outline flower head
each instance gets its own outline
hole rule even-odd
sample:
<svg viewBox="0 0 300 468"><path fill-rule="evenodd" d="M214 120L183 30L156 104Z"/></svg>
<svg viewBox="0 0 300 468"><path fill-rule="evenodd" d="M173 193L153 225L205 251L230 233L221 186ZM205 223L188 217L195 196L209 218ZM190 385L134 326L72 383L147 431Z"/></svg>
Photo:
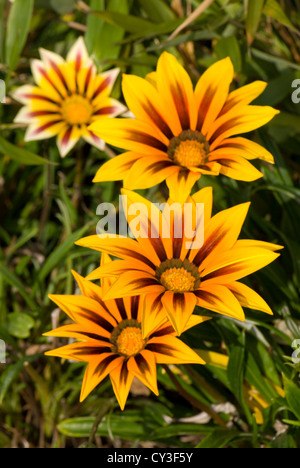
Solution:
<svg viewBox="0 0 300 468"><path fill-rule="evenodd" d="M103 300L103 296L109 286L109 280L103 280L101 287L90 282L74 272L75 277L79 285L82 295L51 295L50 297L75 323L69 324L45 334L46 336L71 337L80 340L57 349L47 352L48 356L56 356L88 363L83 382L80 400L83 401L97 385L101 383L105 377L110 376L113 388L121 408L124 409L133 379L136 377L157 395L158 393L156 371L156 364L177 364L192 363L205 364L202 358L175 336L174 330L169 322L165 320L150 333L146 337L141 334L141 317L148 309L148 305L139 297L133 297L117 300ZM187 325L186 329L208 319L199 316L193 318ZM107 255L102 257L105 261L109 260Z"/></svg>
<svg viewBox="0 0 300 468"><path fill-rule="evenodd" d="M83 39L79 38L69 52L65 60L57 54L44 49L40 49L41 60L33 60L31 68L36 85L25 85L19 88L13 93L13 97L24 105L15 118L15 122L28 125L24 141L41 140L57 136L57 143L61 156L65 157L81 137L89 143L100 149L104 149L104 142L87 127L94 122L100 121L105 117L115 117L124 111L125 107L109 95L119 72L118 68L97 75L95 64L89 56Z"/></svg>
<svg viewBox="0 0 300 468"><path fill-rule="evenodd" d="M124 186L133 190L151 187L165 180L169 186L171 199L185 201L195 183L203 174L214 175L222 174L238 180L249 181L255 180L263 175L248 161L257 158L273 163L273 156L261 146L238 135L246 133L263 126L279 112L270 107L248 105L265 90L266 83L258 81L230 92L229 88L234 76L233 66L229 58L219 61L213 65L202 75L194 90L190 77L173 55L164 52L158 61L157 70L145 79L131 75L124 75L123 80L123 91L126 102L136 119L107 119L100 124L96 122L91 125L91 130L108 143L129 151L103 165L96 175L94 182L113 180L124 180Z"/></svg>
<svg viewBox="0 0 300 468"><path fill-rule="evenodd" d="M204 188L189 199L193 210L185 212L183 204L168 202L162 211L156 206L136 193L123 189L123 194L127 194L127 220L136 239L104 234L86 237L76 244L110 254L121 259L112 262L97 269L88 276L90 280L106 277L116 278L105 296L106 300L134 295L143 295L150 311L143 316L142 335L150 332L153 327L167 316L179 336L182 333L196 305L214 312L245 321L243 306L273 314L268 305L257 293L238 280L264 267L276 259L279 254L275 252L280 246L265 242L248 239L238 239L250 205L245 203L223 211L212 217L212 188ZM133 223L134 216L132 206L136 203L147 208L143 216L138 216L138 223ZM193 228L187 235L184 229L181 235L173 229L176 224L183 226L192 219ZM198 232L204 229L204 239L200 246ZM204 207L204 211L195 209L199 205Z"/></svg>

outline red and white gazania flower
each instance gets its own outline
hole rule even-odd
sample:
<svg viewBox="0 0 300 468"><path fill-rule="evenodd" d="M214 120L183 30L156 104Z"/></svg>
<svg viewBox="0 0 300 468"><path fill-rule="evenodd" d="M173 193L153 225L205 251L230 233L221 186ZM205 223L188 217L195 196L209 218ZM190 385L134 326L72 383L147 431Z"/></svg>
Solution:
<svg viewBox="0 0 300 468"><path fill-rule="evenodd" d="M110 97L111 90L119 73L119 69L114 69L103 73L97 74L96 66L88 54L83 38L80 37L68 53L66 61L59 55L44 49L40 49L41 60L33 59L31 67L35 85L27 84L19 88L13 93L13 97L24 105L15 118L15 122L28 125L24 141L41 140L57 137L57 145L61 156L65 157L81 138L102 150L105 143L88 128L91 124L106 117L116 117L127 109L116 100Z"/></svg>

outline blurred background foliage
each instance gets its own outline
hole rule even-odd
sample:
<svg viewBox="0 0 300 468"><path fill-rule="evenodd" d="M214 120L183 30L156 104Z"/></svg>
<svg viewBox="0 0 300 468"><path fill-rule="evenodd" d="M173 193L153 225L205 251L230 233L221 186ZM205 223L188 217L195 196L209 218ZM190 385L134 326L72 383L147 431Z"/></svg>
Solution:
<svg viewBox="0 0 300 468"><path fill-rule="evenodd" d="M294 0L172 0L94 0L84 2L75 0L0 0L0 78L6 82L6 103L0 107L0 337L6 344L6 364L0 364L0 447L74 447L95 445L109 447L186 447L297 448L300 441L300 411L299 366L292 361L293 341L300 338L300 309L299 296L300 274L300 104L292 103L293 81L300 78L300 0ZM43 337L42 333L63 322L66 317L56 309L47 297L48 293L71 294L76 291L70 268L84 275L100 264L97 253L74 246L74 241L85 235L94 233L97 222L96 207L102 201L118 203L120 183L91 184L98 167L118 150L109 148L103 153L82 143L65 160L60 159L54 140L24 144L24 127L12 123L20 105L12 100L10 93L14 88L31 81L30 58L37 58L40 47L65 55L79 35L84 35L89 50L101 71L117 66L124 72L144 76L155 69L158 57L165 49L175 54L188 71L194 82L209 65L229 55L235 66L234 88L259 79L270 84L256 103L277 107L282 112L270 124L249 136L273 152L276 166L258 162L265 178L252 183L237 182L223 177L202 177L198 187L213 185L215 212L251 199L252 204L242 235L285 245L279 261L247 279L247 283L262 294L274 312L273 318L251 310L246 310L247 320L244 324L217 315L213 320L186 333L183 339L201 352L208 365L175 367L172 375L164 368L158 373L160 394L157 399L140 386L134 385L125 411L121 414L115 402L109 380L97 388L82 405L78 403L84 365L44 357L43 352L59 344ZM154 201L162 199L167 193L164 184L142 193ZM114 96L122 101L120 79L114 90ZM209 407L210 415L202 412Z"/></svg>

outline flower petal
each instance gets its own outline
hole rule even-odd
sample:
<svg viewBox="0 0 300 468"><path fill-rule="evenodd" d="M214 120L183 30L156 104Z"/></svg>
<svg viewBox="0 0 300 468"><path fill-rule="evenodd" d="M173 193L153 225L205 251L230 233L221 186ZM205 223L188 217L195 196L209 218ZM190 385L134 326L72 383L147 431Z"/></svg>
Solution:
<svg viewBox="0 0 300 468"><path fill-rule="evenodd" d="M124 187L130 188L131 190L144 189L158 185L172 175L178 172L177 166L173 164L170 159L161 155L155 156L145 156L138 159L131 168L124 179Z"/></svg>
<svg viewBox="0 0 300 468"><path fill-rule="evenodd" d="M142 155L132 152L126 152L111 159L104 163L97 172L93 182L102 182L114 180L115 181L125 179L126 175L130 170L133 165Z"/></svg>
<svg viewBox="0 0 300 468"><path fill-rule="evenodd" d="M229 57L217 62L207 69L203 74L199 80L195 90L195 94L198 116L197 128L200 130L203 135L207 134L211 126L218 116L228 96L229 87L233 79L234 71L232 63Z"/></svg>
<svg viewBox="0 0 300 468"><path fill-rule="evenodd" d="M157 66L157 88L166 109L168 109L168 115L173 116L172 123L172 130L174 135L178 136L181 131L189 129L195 130L197 117L194 99L193 85L189 76L185 70L174 56L168 52L164 52L159 58ZM167 119L170 126L171 126L171 120Z"/></svg>
<svg viewBox="0 0 300 468"><path fill-rule="evenodd" d="M72 150L79 140L81 136L81 132L79 128L75 126L71 127L68 127L63 129L59 134L57 138L57 144L61 157L64 157Z"/></svg>
<svg viewBox="0 0 300 468"><path fill-rule="evenodd" d="M235 282L229 284L228 287L233 293L243 307L245 307L256 310L259 310L273 316L273 312L263 298L252 289L242 283Z"/></svg>
<svg viewBox="0 0 300 468"><path fill-rule="evenodd" d="M158 133L154 131L154 128L145 122L137 121L133 119L114 119L104 118L99 121L92 123L89 128L92 132L109 144L126 150L130 150L144 154L153 154L153 149L158 152L165 153L168 145L168 140L161 141Z"/></svg>
<svg viewBox="0 0 300 468"><path fill-rule="evenodd" d="M134 375L128 371L127 366L127 362L123 360L123 364L115 368L110 374L110 378L112 383L113 389L120 406L121 410L125 410L124 409L128 396L134 377Z"/></svg>
<svg viewBox="0 0 300 468"><path fill-rule="evenodd" d="M201 177L201 173L192 172L188 170L179 170L167 178L166 182L170 192L170 197L173 201L178 202L182 204L186 201L190 194L192 189L195 184Z"/></svg>
<svg viewBox="0 0 300 468"><path fill-rule="evenodd" d="M226 286L217 284L210 285L205 282L201 286L201 287L195 294L197 297L197 305L205 309L237 319L243 321L245 320L244 312L239 302L235 296Z"/></svg>
<svg viewBox="0 0 300 468"><path fill-rule="evenodd" d="M170 336L162 336L150 338L147 344L147 350L151 351L155 356L156 362L159 364L183 364L187 363L194 364L205 364L205 362L199 355L180 340L174 336L168 335Z"/></svg>
<svg viewBox="0 0 300 468"><path fill-rule="evenodd" d="M153 392L157 395L159 394L157 386L157 382L156 363L154 354L149 351L145 349L136 356L130 358L127 365L128 367L128 371L136 377L143 383Z"/></svg>
<svg viewBox="0 0 300 468"><path fill-rule="evenodd" d="M177 294L170 291L166 291L162 298L162 302L167 314L168 318L175 330L178 336L180 336L184 330L195 308L197 301L197 299L194 293L189 293Z"/></svg>
<svg viewBox="0 0 300 468"><path fill-rule="evenodd" d="M240 156L244 158L249 160L256 159L260 159L270 163L274 163L274 159L271 153L257 143L253 141L240 137L230 138L223 141L221 145L218 146L218 148L210 153L210 159L213 160L217 159L216 155L222 159L222 156Z"/></svg>
<svg viewBox="0 0 300 468"><path fill-rule="evenodd" d="M90 361L86 370L83 381L82 386L80 398L80 402L84 401L84 400L92 391L97 386L103 381L105 377L118 367L121 367L124 359L116 355L105 353L104 354Z"/></svg>

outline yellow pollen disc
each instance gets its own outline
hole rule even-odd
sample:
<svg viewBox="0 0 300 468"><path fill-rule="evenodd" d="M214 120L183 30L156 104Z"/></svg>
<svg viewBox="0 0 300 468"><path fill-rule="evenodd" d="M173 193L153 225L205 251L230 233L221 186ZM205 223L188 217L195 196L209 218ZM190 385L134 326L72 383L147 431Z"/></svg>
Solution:
<svg viewBox="0 0 300 468"><path fill-rule="evenodd" d="M85 124L89 123L93 110L91 105L89 101L85 98L79 95L75 95L70 97L65 100L62 106L62 111L64 119L71 125L78 125Z"/></svg>
<svg viewBox="0 0 300 468"><path fill-rule="evenodd" d="M207 155L205 145L206 144L196 140L184 140L186 141L181 141L174 151L173 157L174 161L182 166L189 167L197 167L205 162Z"/></svg>
<svg viewBox="0 0 300 468"><path fill-rule="evenodd" d="M135 355L139 353L145 346L145 341L142 337L142 332L140 328L136 327L130 327L130 326L123 329L119 335L116 342L117 349L120 354L130 357Z"/></svg>
<svg viewBox="0 0 300 468"><path fill-rule="evenodd" d="M195 287L195 277L188 271L184 268L171 268L162 273L160 280L161 284L168 290L178 293L182 293L186 292L193 291Z"/></svg>

